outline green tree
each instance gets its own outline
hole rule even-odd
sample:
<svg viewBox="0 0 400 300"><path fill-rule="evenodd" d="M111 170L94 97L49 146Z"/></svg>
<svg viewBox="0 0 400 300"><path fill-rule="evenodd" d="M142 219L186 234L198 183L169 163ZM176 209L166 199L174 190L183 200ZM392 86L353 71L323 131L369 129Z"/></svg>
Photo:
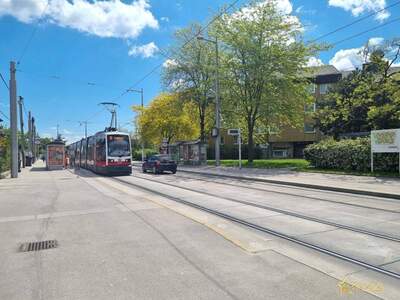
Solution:
<svg viewBox="0 0 400 300"><path fill-rule="evenodd" d="M253 1L250 5L230 15L224 15L216 21L210 34L215 36L221 41L223 84L224 90L223 99L225 111L235 112L223 116L227 122L242 124L247 132L247 139L249 151L248 161L252 163L254 156L254 134L257 127L270 128L285 124L299 126L303 123L304 113L304 105L312 99L307 92L307 81L303 75L305 66L309 57L314 54L316 47L312 45L306 46L301 40L301 25L296 19L278 10L274 1L261 2Z"/></svg>
<svg viewBox="0 0 400 300"><path fill-rule="evenodd" d="M199 132L198 125L192 121L190 112L191 110L190 103L182 104L178 94L171 94L163 93L154 98L147 107L143 109L139 106L134 106L132 109L138 113L136 122L140 133L141 133L143 140L154 145L160 145L165 138L168 144L176 140L187 139L192 139L198 136Z"/></svg>
<svg viewBox="0 0 400 300"><path fill-rule="evenodd" d="M194 104L200 129L200 139L205 142L207 133L206 132L209 107L213 102L214 96L212 92L215 80L215 54L213 46L193 38L195 36L199 35L202 27L198 24L193 24L186 28L179 30L175 33L175 44L170 50L170 58L165 62L163 72L163 81L165 86L170 90L179 94L182 102L190 102Z"/></svg>
<svg viewBox="0 0 400 300"><path fill-rule="evenodd" d="M376 48L371 54L369 58L370 62L364 66L363 70L355 70L349 76L344 78L335 86L331 90L324 98L319 105L320 106L315 114L316 126L323 132L336 138L342 133L359 132L366 132L375 129L400 128L400 91L399 93L400 82L397 73L391 72L390 68L395 60L388 61L385 57L385 51ZM400 45L399 45L394 58L396 60L400 49Z"/></svg>
<svg viewBox="0 0 400 300"><path fill-rule="evenodd" d="M10 169L10 154L11 156L10 149L10 130L7 128L5 128L0 125L0 176L5 171Z"/></svg>

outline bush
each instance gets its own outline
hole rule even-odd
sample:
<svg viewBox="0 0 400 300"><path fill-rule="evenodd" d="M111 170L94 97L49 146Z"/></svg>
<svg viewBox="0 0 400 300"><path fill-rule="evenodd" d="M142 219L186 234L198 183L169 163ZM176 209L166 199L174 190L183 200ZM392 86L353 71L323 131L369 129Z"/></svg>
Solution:
<svg viewBox="0 0 400 300"><path fill-rule="evenodd" d="M6 171L9 170L10 164L10 137L9 130L0 127L0 178L2 173Z"/></svg>
<svg viewBox="0 0 400 300"><path fill-rule="evenodd" d="M336 141L332 139L324 140L318 143L307 146L304 152L305 159L311 163L316 168L330 169L347 170L366 172L370 171L370 138L359 138L357 139ZM393 172L398 171L398 153L379 153L374 155L374 170L379 171L384 171Z"/></svg>
<svg viewBox="0 0 400 300"><path fill-rule="evenodd" d="M140 149L138 150L133 150L132 153L132 158L133 160L137 160L141 161L142 159L142 150ZM159 152L153 149L144 149L145 158L147 158L152 155L156 154L160 153Z"/></svg>

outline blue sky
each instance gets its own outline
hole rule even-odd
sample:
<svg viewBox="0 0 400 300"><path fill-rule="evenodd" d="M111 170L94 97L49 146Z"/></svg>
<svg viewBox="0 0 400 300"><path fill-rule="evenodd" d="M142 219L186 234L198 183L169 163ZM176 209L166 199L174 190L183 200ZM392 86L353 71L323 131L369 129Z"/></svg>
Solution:
<svg viewBox="0 0 400 300"><path fill-rule="evenodd" d="M166 49L173 41L173 34L176 29L187 26L191 22L196 21L206 24L213 12L231 2L220 0L205 0L201 1L185 0L172 1L168 0L126 0L122 1L54 0L27 0L21 1L0 0L0 71L8 81L10 60L21 60L17 68L18 94L24 96L26 108L32 111L37 120L38 131L42 136L55 135L55 127L59 123L61 133L69 140L75 140L83 135L83 127L79 126L78 121L89 120L89 134L103 129L110 119L109 113L100 111L99 102L116 100L120 105L118 116L120 123L132 131L132 126L128 123L134 116L130 105L140 104L140 94L130 93L118 98L123 92L165 59L156 49ZM297 16L305 27L305 40L312 39L375 11L397 2L397 0L275 0L285 11ZM388 39L396 37L400 22L396 22L372 32L339 44L312 61L316 63L332 63L340 69L350 69L360 64L358 49L369 39L378 44L382 38ZM377 15L326 38L320 41L333 43L370 28L400 17L400 4ZM162 90L159 69L134 88L144 88L146 104ZM8 92L0 81L0 110L9 115ZM34 31L35 33L25 52L24 50ZM238 6L245 5L247 1L240 0Z"/></svg>

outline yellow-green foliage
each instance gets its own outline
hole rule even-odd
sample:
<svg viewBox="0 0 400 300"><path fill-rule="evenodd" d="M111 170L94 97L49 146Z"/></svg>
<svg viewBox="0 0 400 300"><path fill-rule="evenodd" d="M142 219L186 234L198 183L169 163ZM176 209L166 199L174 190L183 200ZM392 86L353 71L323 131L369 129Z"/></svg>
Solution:
<svg viewBox="0 0 400 300"><path fill-rule="evenodd" d="M152 100L149 105L142 110L142 108L136 106L132 109L138 113L136 121L138 126L139 132L144 140L145 141L154 145L160 145L165 138L170 143L179 140L185 140L199 138L199 126L192 116L193 108L190 103L184 103L177 94L162 93Z"/></svg>

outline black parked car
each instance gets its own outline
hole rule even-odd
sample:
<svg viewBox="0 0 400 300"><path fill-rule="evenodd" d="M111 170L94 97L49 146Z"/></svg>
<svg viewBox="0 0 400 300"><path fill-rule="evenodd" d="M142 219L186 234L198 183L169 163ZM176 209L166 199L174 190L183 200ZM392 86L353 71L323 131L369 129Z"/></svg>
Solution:
<svg viewBox="0 0 400 300"><path fill-rule="evenodd" d="M168 171L173 173L174 174L176 173L177 169L177 165L175 161L170 158L170 157L171 156L159 154L161 155L154 155L145 160L145 161L142 165L142 169L143 173L147 172L149 170L153 172L155 174L163 173L164 171Z"/></svg>

